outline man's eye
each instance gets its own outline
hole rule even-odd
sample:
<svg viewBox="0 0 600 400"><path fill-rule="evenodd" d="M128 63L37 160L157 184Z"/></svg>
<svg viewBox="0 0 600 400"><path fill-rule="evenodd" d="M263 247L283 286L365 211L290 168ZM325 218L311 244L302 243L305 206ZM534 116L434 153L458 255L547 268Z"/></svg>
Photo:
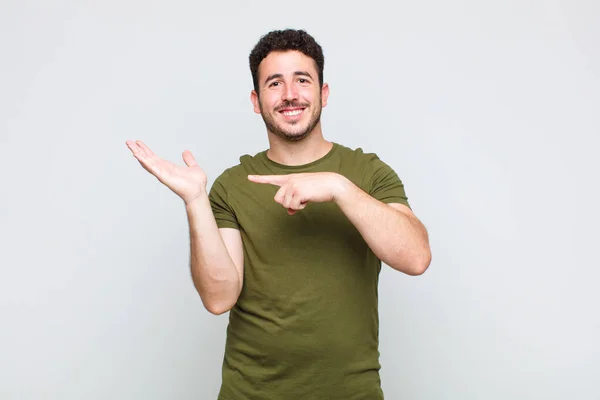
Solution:
<svg viewBox="0 0 600 400"><path fill-rule="evenodd" d="M275 86L279 86L279 82L273 82L269 85L272 87Z"/></svg>
<svg viewBox="0 0 600 400"><path fill-rule="evenodd" d="M306 83L309 81L305 80L307 79L301 78L299 80L300 83Z"/></svg>

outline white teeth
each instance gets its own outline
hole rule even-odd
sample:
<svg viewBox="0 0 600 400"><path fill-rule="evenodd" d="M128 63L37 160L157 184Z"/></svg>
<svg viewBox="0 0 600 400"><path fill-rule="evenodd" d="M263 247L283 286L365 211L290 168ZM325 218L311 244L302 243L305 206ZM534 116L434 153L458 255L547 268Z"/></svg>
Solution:
<svg viewBox="0 0 600 400"><path fill-rule="evenodd" d="M303 110L295 110L293 111L285 111L282 113L286 116L295 116L300 114Z"/></svg>

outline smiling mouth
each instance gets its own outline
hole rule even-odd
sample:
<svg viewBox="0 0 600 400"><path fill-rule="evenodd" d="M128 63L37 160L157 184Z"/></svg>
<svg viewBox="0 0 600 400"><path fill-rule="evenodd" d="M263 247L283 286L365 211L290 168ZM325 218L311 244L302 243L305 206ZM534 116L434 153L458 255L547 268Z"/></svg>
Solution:
<svg viewBox="0 0 600 400"><path fill-rule="evenodd" d="M280 111L281 114L287 117L294 117L299 115L305 110L303 109L294 109L292 110L284 110Z"/></svg>

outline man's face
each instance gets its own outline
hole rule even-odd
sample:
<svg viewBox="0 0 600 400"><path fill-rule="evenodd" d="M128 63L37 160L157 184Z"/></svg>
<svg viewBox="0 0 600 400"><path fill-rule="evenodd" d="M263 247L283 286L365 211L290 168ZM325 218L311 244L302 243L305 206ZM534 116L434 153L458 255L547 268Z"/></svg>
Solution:
<svg viewBox="0 0 600 400"><path fill-rule="evenodd" d="M287 51L285 52L272 52L260 63L258 71L258 93L253 90L251 97L254 107L254 111L261 114L268 130L274 134L287 140L298 141L310 134L320 121L322 107L326 105L329 92L328 85L324 84L320 89L318 74L314 60L298 51Z"/></svg>

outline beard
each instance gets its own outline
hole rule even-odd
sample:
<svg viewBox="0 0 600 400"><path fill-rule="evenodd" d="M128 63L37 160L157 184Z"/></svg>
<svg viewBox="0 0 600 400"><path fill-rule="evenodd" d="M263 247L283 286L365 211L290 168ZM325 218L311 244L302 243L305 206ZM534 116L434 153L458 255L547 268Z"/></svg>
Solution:
<svg viewBox="0 0 600 400"><path fill-rule="evenodd" d="M320 97L318 103L311 113L309 121L302 126L303 122L292 122L284 124L277 123L272 115L265 112L261 103L260 105L261 115L268 131L283 139L290 141L299 141L307 137L314 129L320 121L321 115L321 100ZM275 109L275 113L279 112L278 110L288 107L304 107L305 111L310 104L285 101Z"/></svg>

